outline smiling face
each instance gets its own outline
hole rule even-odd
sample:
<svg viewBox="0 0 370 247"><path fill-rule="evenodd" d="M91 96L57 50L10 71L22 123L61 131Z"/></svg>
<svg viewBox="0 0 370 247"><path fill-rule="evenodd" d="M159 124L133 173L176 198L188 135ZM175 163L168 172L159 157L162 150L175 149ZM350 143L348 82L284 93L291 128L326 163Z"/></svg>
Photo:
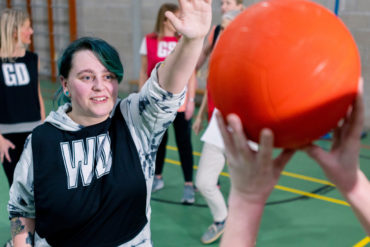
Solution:
<svg viewBox="0 0 370 247"><path fill-rule="evenodd" d="M72 60L72 66L67 78L61 78L64 94L68 91L72 106L72 111L68 113L71 119L77 123L86 126L97 124L107 119L116 101L118 94L118 81L115 75L107 70L97 58L93 52L89 50L82 50L75 53Z"/></svg>

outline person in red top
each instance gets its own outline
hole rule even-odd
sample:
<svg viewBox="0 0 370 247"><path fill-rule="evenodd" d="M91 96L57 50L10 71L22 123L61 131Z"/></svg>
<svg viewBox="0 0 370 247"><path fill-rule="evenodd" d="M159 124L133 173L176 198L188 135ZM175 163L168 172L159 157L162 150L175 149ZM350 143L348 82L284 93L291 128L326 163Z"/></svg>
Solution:
<svg viewBox="0 0 370 247"><path fill-rule="evenodd" d="M165 17L164 12L169 11L176 14L180 11L176 4L168 3L164 3L160 8L158 12L154 32L146 35L142 42L140 50L141 58L141 68L139 80L139 90L142 87L157 63L163 61L173 50L180 37L171 22ZM177 145L179 152L181 164L185 182L184 190L184 194L182 199L182 203L187 204L193 204L195 200L194 194L193 177L193 151L191 141L191 119L195 108L194 100L196 85L195 72L189 80L187 95L185 102L179 109L176 117L173 123ZM153 192L160 190L164 187L164 183L162 175L166 150L168 135L167 130L158 149L156 161L155 176L152 189Z"/></svg>

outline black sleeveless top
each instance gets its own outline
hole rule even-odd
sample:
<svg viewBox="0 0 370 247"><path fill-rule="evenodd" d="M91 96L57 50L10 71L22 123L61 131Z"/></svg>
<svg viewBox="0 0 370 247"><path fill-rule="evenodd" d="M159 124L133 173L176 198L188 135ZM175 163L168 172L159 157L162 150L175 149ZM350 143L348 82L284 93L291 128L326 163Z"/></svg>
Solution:
<svg viewBox="0 0 370 247"><path fill-rule="evenodd" d="M136 147L118 106L114 116L99 124L86 127L78 131L72 132L60 130L49 123L45 123L34 130L32 136L32 142L34 169L34 192L36 215L36 232L52 246L116 246L132 239L143 229L147 222L146 213L146 184Z"/></svg>
<svg viewBox="0 0 370 247"><path fill-rule="evenodd" d="M18 58L13 62L3 62L0 58L0 124L11 124L37 121L41 119L40 112L40 105L38 93L38 56L34 53L27 51L26 52L25 56Z"/></svg>

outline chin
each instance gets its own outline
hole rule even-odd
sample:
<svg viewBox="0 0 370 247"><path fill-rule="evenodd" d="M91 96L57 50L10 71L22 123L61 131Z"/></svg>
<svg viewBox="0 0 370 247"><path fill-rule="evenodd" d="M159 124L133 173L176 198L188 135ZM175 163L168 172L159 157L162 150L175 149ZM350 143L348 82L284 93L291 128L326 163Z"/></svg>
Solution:
<svg viewBox="0 0 370 247"><path fill-rule="evenodd" d="M111 108L110 110L100 111L93 112L94 115L98 118L105 118L109 116L112 110Z"/></svg>

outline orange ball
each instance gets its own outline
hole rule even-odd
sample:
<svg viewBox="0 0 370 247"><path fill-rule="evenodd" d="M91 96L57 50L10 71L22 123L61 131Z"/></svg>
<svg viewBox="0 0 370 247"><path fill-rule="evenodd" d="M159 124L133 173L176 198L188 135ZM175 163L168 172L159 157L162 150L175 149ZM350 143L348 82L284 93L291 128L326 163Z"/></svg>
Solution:
<svg viewBox="0 0 370 247"><path fill-rule="evenodd" d="M251 140L258 142L260 132L262 128L267 127L273 130L275 137L274 147L295 148L309 143L323 135L335 127L340 119L344 117L357 94L361 69L359 52L352 36L341 20L327 9L315 3L304 0L268 0L253 5L240 14L221 34L210 59L209 89L216 106L224 116L231 113L235 113L241 118L245 132Z"/></svg>

